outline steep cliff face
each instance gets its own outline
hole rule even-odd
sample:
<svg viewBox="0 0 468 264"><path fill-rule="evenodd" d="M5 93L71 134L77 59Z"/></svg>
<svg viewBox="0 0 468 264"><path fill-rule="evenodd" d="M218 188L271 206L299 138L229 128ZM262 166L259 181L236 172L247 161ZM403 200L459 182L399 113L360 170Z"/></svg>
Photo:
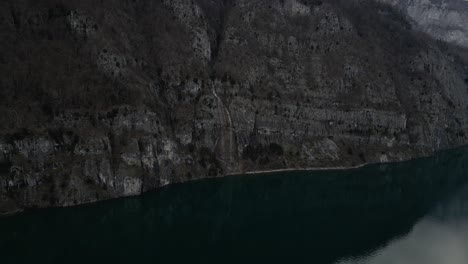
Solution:
<svg viewBox="0 0 468 264"><path fill-rule="evenodd" d="M419 28L438 39L444 40L461 46L468 47L468 0L379 0L379 1L390 4L398 8L408 15L418 24Z"/></svg>
<svg viewBox="0 0 468 264"><path fill-rule="evenodd" d="M137 195L153 188L194 179L262 170L356 165L371 162L397 161L431 154L435 151L468 143L468 98L464 59L442 45L412 30L410 24L389 6L369 1L230 0L222 1L197 0L73 1L51 0L46 1L12 0L0 2L0 71L2 75L0 95L0 207L4 212L24 208L74 205L122 196Z"/></svg>

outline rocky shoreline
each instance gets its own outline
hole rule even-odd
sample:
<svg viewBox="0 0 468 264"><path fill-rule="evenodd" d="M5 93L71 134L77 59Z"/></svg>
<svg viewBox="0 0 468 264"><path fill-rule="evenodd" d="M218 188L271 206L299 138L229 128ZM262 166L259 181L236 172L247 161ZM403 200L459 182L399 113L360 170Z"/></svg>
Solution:
<svg viewBox="0 0 468 264"><path fill-rule="evenodd" d="M324 167L302 168L276 169L274 170L248 171L217 176L213 178L205 177L195 177L189 180L175 183L171 183L164 185L162 185L157 188L153 190L147 190L150 191L156 191L160 188L169 187L175 184L183 184L185 183L211 179L229 177L236 177L250 175L255 176L267 174L286 172L306 172L335 171L341 171L358 170L369 166L394 165L398 163L406 162L410 162L416 160L433 157L437 155L451 151L455 151L466 148L466 146L460 146L462 147L457 147L450 150L443 150L433 154L433 156L426 156L420 157L413 159L388 162L365 163L353 166L343 167L336 166L334 167ZM6 217L13 216L28 210L29 209L24 208L20 208L11 200L6 199L2 198L0 201L0 217ZM121 197L108 198L110 199L91 202L90 203L105 201L107 200L114 199L123 198ZM84 203L78 205L64 206L66 207L70 207L82 205L89 204L89 203ZM144 194L142 193L133 196L138 196Z"/></svg>

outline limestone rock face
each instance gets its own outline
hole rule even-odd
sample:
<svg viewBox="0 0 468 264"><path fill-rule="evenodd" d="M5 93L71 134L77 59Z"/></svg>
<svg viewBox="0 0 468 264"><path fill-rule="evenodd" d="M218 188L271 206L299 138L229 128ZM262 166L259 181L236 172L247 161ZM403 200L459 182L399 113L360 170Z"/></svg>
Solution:
<svg viewBox="0 0 468 264"><path fill-rule="evenodd" d="M463 46L468 48L468 0L378 0L397 7L409 16L424 31L438 39L444 40L448 42Z"/></svg>
<svg viewBox="0 0 468 264"><path fill-rule="evenodd" d="M266 170L360 165L364 163L398 161L429 155L435 151L466 144L468 140L468 99L466 61L463 54L413 30L411 23L389 6L372 1L258 0L182 0L172 1L13 0L0 2L0 111L0 211L6 212L26 208L75 205L123 196L137 195L160 186L202 178Z"/></svg>

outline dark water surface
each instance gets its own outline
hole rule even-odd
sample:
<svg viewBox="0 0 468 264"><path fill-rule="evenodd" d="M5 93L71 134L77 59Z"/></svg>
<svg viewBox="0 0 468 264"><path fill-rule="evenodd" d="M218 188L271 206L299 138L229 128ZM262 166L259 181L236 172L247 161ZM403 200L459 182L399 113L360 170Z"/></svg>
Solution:
<svg viewBox="0 0 468 264"><path fill-rule="evenodd" d="M0 263L290 263L305 262L309 263L422 264L468 264L468 189L464 187L468 182L468 148L441 153L431 158L390 165L375 165L348 171L297 172L215 179L173 186L149 193L141 197L116 200L72 208L43 210L0 219Z"/></svg>

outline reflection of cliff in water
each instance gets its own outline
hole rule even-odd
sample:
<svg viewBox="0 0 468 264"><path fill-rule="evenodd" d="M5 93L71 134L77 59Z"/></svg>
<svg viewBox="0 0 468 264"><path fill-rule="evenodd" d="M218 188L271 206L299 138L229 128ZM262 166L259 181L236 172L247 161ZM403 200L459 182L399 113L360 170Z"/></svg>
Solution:
<svg viewBox="0 0 468 264"><path fill-rule="evenodd" d="M443 222L468 222L468 185L466 185L457 192L452 195L447 199L440 202L436 205L429 216L435 220Z"/></svg>
<svg viewBox="0 0 468 264"><path fill-rule="evenodd" d="M339 264L399 264L403 263L424 264L464 264L468 263L468 185L466 185L448 199L443 200L435 205L433 210L415 225L408 234L391 242L386 246L366 256L340 261Z"/></svg>
<svg viewBox="0 0 468 264"><path fill-rule="evenodd" d="M330 263L353 256L364 255L384 246L387 242L408 233L415 223L448 194L466 182L468 155L467 148L439 154L435 157L397 164L374 166L348 171L298 172L253 176L243 176L189 183L167 188L136 198L125 199L68 209L56 209L29 213L0 220L0 247L7 252L6 257L15 257L15 263L37 260L39 256L48 256L48 262L94 262L109 261L138 263L152 260L177 262L240 262L274 262L302 259L314 263Z"/></svg>

